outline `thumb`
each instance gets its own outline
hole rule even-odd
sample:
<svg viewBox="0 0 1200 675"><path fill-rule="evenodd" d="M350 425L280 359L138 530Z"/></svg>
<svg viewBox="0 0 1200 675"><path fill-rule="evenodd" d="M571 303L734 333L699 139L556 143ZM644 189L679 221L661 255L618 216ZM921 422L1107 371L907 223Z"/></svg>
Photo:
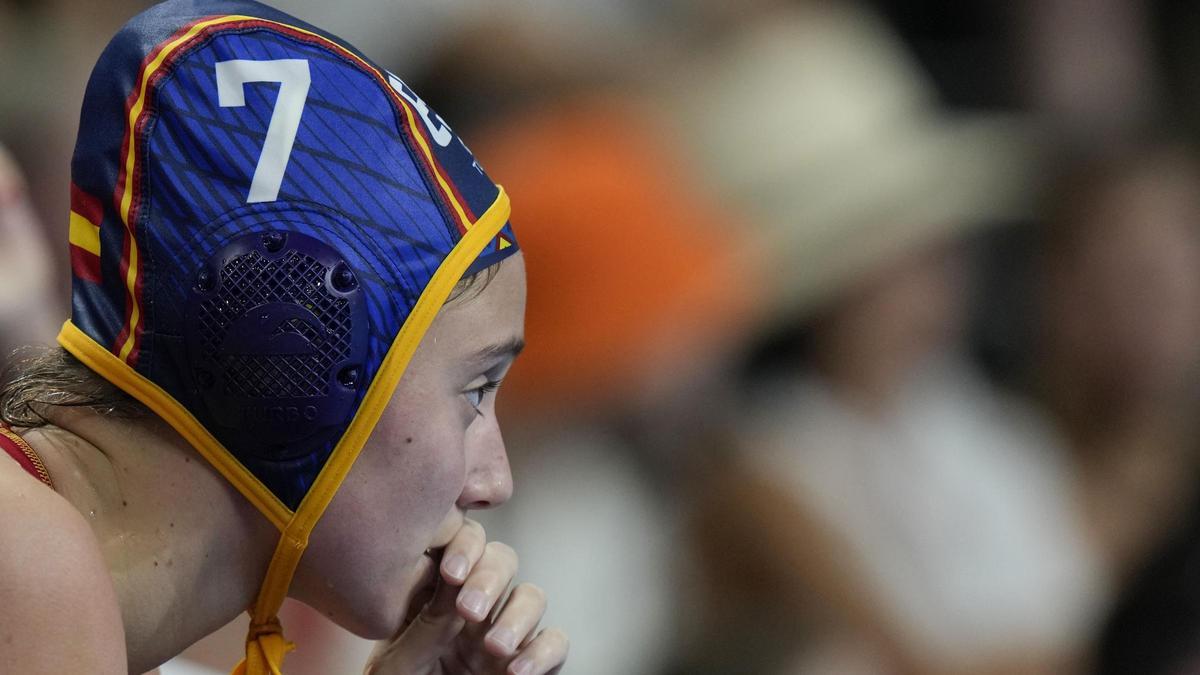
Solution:
<svg viewBox="0 0 1200 675"><path fill-rule="evenodd" d="M365 675L388 675L392 673L411 673L434 663L451 648L453 642L465 626L467 620L460 616L456 607L456 600L460 587L448 584L439 575L432 598L392 640L380 643L373 654Z"/></svg>

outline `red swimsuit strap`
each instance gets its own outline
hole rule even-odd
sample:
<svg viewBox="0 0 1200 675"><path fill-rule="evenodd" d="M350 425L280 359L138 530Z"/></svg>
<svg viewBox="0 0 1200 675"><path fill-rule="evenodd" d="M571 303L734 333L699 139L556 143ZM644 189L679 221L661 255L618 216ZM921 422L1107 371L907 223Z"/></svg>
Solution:
<svg viewBox="0 0 1200 675"><path fill-rule="evenodd" d="M29 473L53 489L53 483L45 466L41 459L28 443L5 425L0 424L0 446L11 456Z"/></svg>

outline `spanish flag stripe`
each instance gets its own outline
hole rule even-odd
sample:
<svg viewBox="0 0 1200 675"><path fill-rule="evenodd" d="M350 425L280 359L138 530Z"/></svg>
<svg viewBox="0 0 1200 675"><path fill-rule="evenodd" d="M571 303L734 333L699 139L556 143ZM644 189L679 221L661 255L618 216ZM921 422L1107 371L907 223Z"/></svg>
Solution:
<svg viewBox="0 0 1200 675"><path fill-rule="evenodd" d="M100 258L92 253L72 244L69 246L70 260L73 275L79 280L95 283L101 283Z"/></svg>
<svg viewBox="0 0 1200 675"><path fill-rule="evenodd" d="M103 219L103 208L100 200L84 191L72 182L70 186L70 197L71 211L81 216L94 225L99 226Z"/></svg>
<svg viewBox="0 0 1200 675"><path fill-rule="evenodd" d="M100 256L100 242L99 225L72 209L70 213L69 228L69 241L71 245L78 247L96 256Z"/></svg>

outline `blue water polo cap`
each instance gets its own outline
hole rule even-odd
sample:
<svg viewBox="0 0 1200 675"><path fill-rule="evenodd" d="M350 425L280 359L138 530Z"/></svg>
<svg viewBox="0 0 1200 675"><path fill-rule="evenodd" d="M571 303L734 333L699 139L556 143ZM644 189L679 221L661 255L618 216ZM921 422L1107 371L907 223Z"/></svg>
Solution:
<svg viewBox="0 0 1200 675"><path fill-rule="evenodd" d="M426 329L459 281L516 253L506 194L485 173L461 139L400 78L378 66L340 39L264 5L246 0L169 0L134 18L114 37L100 57L86 89L71 174L72 314L58 337L62 347L165 419L282 531L283 540L253 612L247 666L253 673L282 657L274 617L309 533L343 480L377 421Z"/></svg>
<svg viewBox="0 0 1200 675"><path fill-rule="evenodd" d="M129 22L103 52L87 88L72 169L72 222L73 310L65 346L94 343L117 360L100 357L102 373L120 385L135 374L153 384L151 406L180 406L290 510L297 507L354 415L389 348L438 267L482 215L502 201L501 193L450 127L399 78L375 65L337 38L256 2L166 1ZM518 250L506 223L462 272L468 276Z"/></svg>

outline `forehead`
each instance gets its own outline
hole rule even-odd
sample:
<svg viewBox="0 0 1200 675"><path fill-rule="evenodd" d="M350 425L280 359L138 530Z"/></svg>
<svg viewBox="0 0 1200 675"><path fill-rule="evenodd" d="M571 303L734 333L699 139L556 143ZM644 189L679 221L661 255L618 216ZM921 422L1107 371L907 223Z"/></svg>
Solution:
<svg viewBox="0 0 1200 675"><path fill-rule="evenodd" d="M523 341L525 303L526 297L525 268L522 254L519 253L498 264L491 279L481 278L475 283L483 284L482 288L474 288L444 306L425 337L423 347L439 354L460 358L498 345Z"/></svg>

